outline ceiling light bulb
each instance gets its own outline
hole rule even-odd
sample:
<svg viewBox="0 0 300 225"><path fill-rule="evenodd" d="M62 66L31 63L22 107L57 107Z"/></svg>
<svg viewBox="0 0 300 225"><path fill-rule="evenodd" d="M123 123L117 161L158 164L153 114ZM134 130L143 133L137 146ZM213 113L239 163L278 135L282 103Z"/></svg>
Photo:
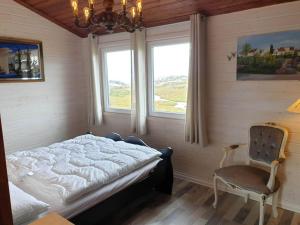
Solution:
<svg viewBox="0 0 300 225"><path fill-rule="evenodd" d="M131 7L130 11L132 19L133 17L133 20L136 16L136 7Z"/></svg>
<svg viewBox="0 0 300 225"><path fill-rule="evenodd" d="M94 5L95 3L95 0L88 0L89 4L89 6L91 9Z"/></svg>
<svg viewBox="0 0 300 225"><path fill-rule="evenodd" d="M90 15L90 8L88 7L84 7L83 10L84 15L86 23L89 19Z"/></svg>
<svg viewBox="0 0 300 225"><path fill-rule="evenodd" d="M137 7L137 11L140 15L142 11L142 0L137 0L136 7Z"/></svg>
<svg viewBox="0 0 300 225"><path fill-rule="evenodd" d="M121 0L121 2L122 6L126 6L127 4L127 0Z"/></svg>
<svg viewBox="0 0 300 225"><path fill-rule="evenodd" d="M78 16L78 0L71 0L71 4L73 11L74 16Z"/></svg>

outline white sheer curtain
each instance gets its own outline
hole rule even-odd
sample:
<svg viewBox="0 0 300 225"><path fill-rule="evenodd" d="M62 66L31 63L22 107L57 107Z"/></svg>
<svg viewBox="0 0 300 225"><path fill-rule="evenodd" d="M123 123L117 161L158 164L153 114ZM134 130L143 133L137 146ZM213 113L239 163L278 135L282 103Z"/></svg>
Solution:
<svg viewBox="0 0 300 225"><path fill-rule="evenodd" d="M186 141L192 143L196 143L203 147L207 145L208 141L206 127L206 106L205 102L206 98L205 82L206 71L205 67L206 63L206 48L206 42L205 38L206 34L206 21L205 17L199 14L191 15L191 42L190 65L189 73L188 90L187 108L186 115L186 120L185 135Z"/></svg>
<svg viewBox="0 0 300 225"><path fill-rule="evenodd" d="M99 126L102 124L103 120L102 100L101 91L101 81L102 81L100 73L100 55L98 47L98 37L93 37L93 35L89 35L90 55L90 63L91 61L90 70L90 96L89 125L92 126Z"/></svg>
<svg viewBox="0 0 300 225"><path fill-rule="evenodd" d="M147 134L147 122L146 124L147 113L146 78L146 40L145 29L142 31L137 31L131 35L132 60L132 100L131 123L131 130L140 136Z"/></svg>

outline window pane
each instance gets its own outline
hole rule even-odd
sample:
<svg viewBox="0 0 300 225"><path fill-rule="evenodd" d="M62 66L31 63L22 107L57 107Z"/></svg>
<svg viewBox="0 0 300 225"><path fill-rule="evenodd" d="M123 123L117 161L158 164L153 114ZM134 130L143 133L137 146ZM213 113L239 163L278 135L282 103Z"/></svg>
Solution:
<svg viewBox="0 0 300 225"><path fill-rule="evenodd" d="M107 76L109 92L109 108L114 109L131 109L131 55L130 50L124 50L122 51L114 51L106 53L106 60Z"/></svg>
<svg viewBox="0 0 300 225"><path fill-rule="evenodd" d="M178 44L153 47L153 58L154 90L154 111L157 112L182 113L185 113L186 109L187 91L188 76L189 62L189 43Z"/></svg>

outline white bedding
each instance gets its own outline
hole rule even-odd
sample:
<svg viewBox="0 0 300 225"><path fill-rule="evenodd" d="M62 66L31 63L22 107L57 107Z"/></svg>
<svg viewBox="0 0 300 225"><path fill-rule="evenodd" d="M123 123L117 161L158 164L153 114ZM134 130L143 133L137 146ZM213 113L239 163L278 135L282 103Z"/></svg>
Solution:
<svg viewBox="0 0 300 225"><path fill-rule="evenodd" d="M59 195L51 190L51 187L43 190L32 180L30 178L26 179L26 182L20 182L15 184L25 191L46 203L50 205L49 210L44 214L40 214L41 217L46 214L50 212L56 212L65 217L66 218L70 218L88 209L110 197L116 193L141 180L145 178L149 173L158 163L161 159L158 159L129 174L93 192L87 194L76 200L71 203L65 203L61 200Z"/></svg>
<svg viewBox="0 0 300 225"><path fill-rule="evenodd" d="M83 195L96 190L134 171L155 160L159 159L161 153L154 149L147 147L130 144L123 142L116 142L110 139L89 135L84 135L63 142L54 144L47 147L24 151L17 152L7 156L7 163L9 179L15 184L29 179L34 183L42 190L51 190L53 194L58 193L61 200L65 203L69 203L79 198Z"/></svg>
<svg viewBox="0 0 300 225"><path fill-rule="evenodd" d="M33 219L31 218L35 218L40 214L48 210L49 205L43 202L36 199L36 198L25 192L13 184L13 183L9 182L10 197L13 216L13 221L14 225L18 225L31 220Z"/></svg>
<svg viewBox="0 0 300 225"><path fill-rule="evenodd" d="M50 205L49 209L45 212L40 214L36 217L32 217L30 221L24 223L21 225L27 225L37 219L42 217L51 212L55 212L58 213L66 218L71 218L92 207L108 198L116 193L137 182L145 178L149 173L158 163L161 159L157 159L127 175L93 192L87 194L76 200L71 203L64 203L58 194L52 191L50 186L47 190L42 190L34 180L32 180L30 176L16 184L19 188L25 191L40 200Z"/></svg>

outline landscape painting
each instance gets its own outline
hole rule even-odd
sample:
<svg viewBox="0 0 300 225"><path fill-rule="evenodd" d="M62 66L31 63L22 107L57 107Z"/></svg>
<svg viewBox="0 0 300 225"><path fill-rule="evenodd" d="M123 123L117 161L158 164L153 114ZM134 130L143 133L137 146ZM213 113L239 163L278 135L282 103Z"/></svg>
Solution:
<svg viewBox="0 0 300 225"><path fill-rule="evenodd" d="M42 43L38 41L25 40L8 38L0 38L0 82L35 81L43 81L44 79L43 69L42 54Z"/></svg>
<svg viewBox="0 0 300 225"><path fill-rule="evenodd" d="M238 39L237 62L237 80L300 80L300 30L296 30L294 31L289 31L272 33L242 37Z"/></svg>

